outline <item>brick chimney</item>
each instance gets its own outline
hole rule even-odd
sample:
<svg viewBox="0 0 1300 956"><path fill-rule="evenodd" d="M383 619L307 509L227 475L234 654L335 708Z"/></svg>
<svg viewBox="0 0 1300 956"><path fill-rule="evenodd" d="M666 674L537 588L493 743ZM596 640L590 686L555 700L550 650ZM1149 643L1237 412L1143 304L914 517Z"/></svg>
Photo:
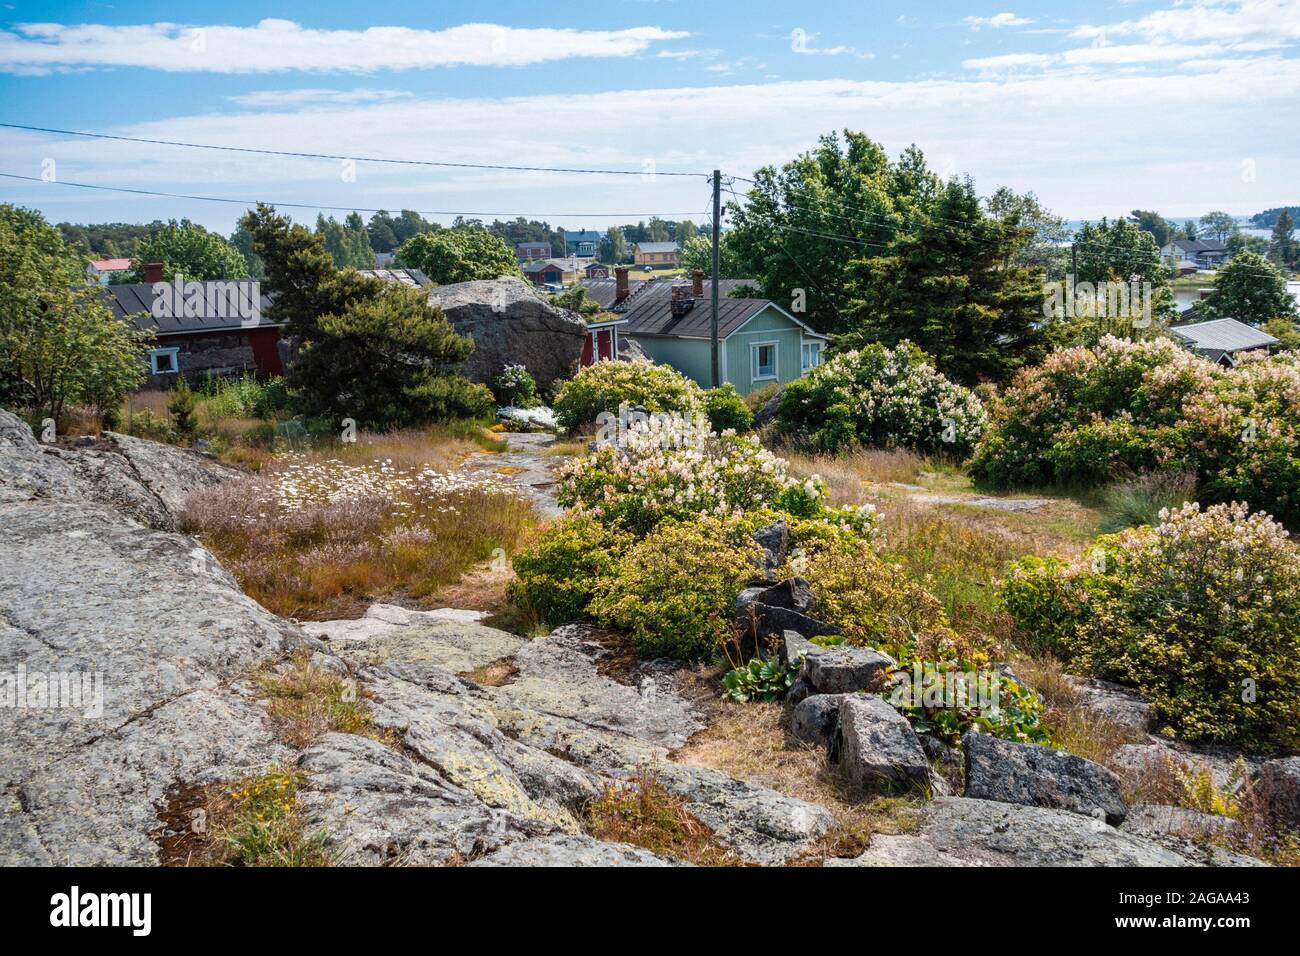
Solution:
<svg viewBox="0 0 1300 956"><path fill-rule="evenodd" d="M693 279L693 294L695 298L703 298L704 294L704 274L703 270L697 269L693 271L692 281Z"/></svg>
<svg viewBox="0 0 1300 956"><path fill-rule="evenodd" d="M615 303L620 302L627 298L630 293L629 274L629 269L625 266L618 266L614 269L616 281L616 288Z"/></svg>
<svg viewBox="0 0 1300 956"><path fill-rule="evenodd" d="M671 291L671 313L674 318L680 318L689 312L695 304L692 287L685 284L674 284Z"/></svg>
<svg viewBox="0 0 1300 956"><path fill-rule="evenodd" d="M149 284L158 283L163 281L163 270L164 264L160 262L150 262L143 265L144 278L144 282Z"/></svg>

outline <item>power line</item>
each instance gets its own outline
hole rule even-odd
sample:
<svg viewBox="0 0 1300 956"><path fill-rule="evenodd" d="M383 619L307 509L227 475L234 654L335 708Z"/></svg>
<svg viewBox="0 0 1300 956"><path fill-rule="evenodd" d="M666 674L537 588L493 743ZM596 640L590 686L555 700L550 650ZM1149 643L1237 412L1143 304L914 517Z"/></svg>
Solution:
<svg viewBox="0 0 1300 956"><path fill-rule="evenodd" d="M310 159L349 160L359 162L450 168L604 175L706 177L710 174L675 171L655 171L651 174L645 171L563 167L435 161L277 150L261 148L208 144L49 128L10 123L0 123L0 127L28 131L154 145Z"/></svg>
<svg viewBox="0 0 1300 956"><path fill-rule="evenodd" d="M87 189L168 198L235 204L251 207L260 202L280 208L296 208L334 211L376 213L390 211L385 208L342 206L308 203L278 202L185 194L142 189L91 184L61 180L49 181L36 177L4 172L0 172L0 177L50 185L59 185ZM689 213L663 212L555 212L541 213L408 210L426 216L522 217L540 219L622 217L641 217L650 216L665 217L690 215Z"/></svg>

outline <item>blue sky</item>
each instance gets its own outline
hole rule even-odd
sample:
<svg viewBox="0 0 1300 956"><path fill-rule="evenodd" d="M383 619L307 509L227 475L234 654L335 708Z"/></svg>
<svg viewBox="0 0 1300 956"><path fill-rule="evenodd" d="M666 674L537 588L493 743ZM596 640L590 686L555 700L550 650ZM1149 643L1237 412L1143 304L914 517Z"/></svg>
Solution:
<svg viewBox="0 0 1300 956"><path fill-rule="evenodd" d="M1242 214L1300 201L1300 0L1132 0L1085 4L1048 2L820 3L615 0L594 6L516 3L265 4L20 2L0 4L0 122L269 149L511 164L606 166L642 172L627 178L448 170L213 153L0 129L0 172L55 179L54 184L0 180L0 199L36 206L53 219L142 221L184 216L228 232L240 207L78 190L58 183L75 182L223 197L338 206L541 216L576 229L648 217L705 219L709 192L703 180L655 175L654 171L721 169L742 176L808 148L820 133L844 127L865 131L895 153L914 141L944 173L971 173L984 194L1002 185L1032 191L1067 218L1122 214L1138 205L1180 218L1219 208Z"/></svg>

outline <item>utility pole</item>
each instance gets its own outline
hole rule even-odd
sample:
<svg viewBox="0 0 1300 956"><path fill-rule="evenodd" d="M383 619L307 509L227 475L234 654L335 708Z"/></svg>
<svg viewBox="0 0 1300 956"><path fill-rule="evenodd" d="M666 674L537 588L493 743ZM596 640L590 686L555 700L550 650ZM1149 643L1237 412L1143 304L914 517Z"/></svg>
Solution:
<svg viewBox="0 0 1300 956"><path fill-rule="evenodd" d="M712 180L713 191L712 196L712 287L711 291L712 309L710 326L711 362L712 388L716 388L720 385L719 362L719 323L718 319L719 303L720 255L720 218L721 214L720 199L721 176L720 170L714 169Z"/></svg>

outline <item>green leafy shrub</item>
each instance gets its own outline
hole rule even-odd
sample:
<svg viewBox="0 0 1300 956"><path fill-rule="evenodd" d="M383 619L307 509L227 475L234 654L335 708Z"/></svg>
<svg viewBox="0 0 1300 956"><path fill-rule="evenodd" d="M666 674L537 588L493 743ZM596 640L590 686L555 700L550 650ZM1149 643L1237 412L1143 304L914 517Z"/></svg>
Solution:
<svg viewBox="0 0 1300 956"><path fill-rule="evenodd" d="M1022 563L1003 586L1002 599L1022 633L1035 634L1072 664L1096 676L1133 686L1151 701L1153 715L1161 731L1193 742L1223 742L1253 749L1296 748L1300 741L1300 549L1279 524L1263 513L1250 514L1244 504L1214 505L1203 511L1195 503L1165 514L1161 524L1099 539L1097 550L1072 562Z"/></svg>
<svg viewBox="0 0 1300 956"><path fill-rule="evenodd" d="M1160 512L1166 509L1176 509L1197 497L1196 477L1193 473L1178 471L1146 473L1110 486L1103 490L1101 506L1104 515L1101 525L1102 532L1111 533L1138 526L1159 524Z"/></svg>
<svg viewBox="0 0 1300 956"><path fill-rule="evenodd" d="M1037 695L1011 678L988 667L978 672L962 670L960 666L948 663L930 664L917 662L910 671L895 672L895 687L885 695L892 705L908 718L917 732L933 734L955 744L968 729L975 728L998 738L1026 743L1051 744L1051 737L1042 723L1043 706Z"/></svg>
<svg viewBox="0 0 1300 956"><path fill-rule="evenodd" d="M704 516L689 522L667 522L629 548L614 575L605 581L589 609L599 621L628 632L642 655L693 660L717 654L731 633L735 599L753 577L762 553L745 523Z"/></svg>
<svg viewBox="0 0 1300 956"><path fill-rule="evenodd" d="M269 418L289 408L290 398L284 379L277 377L263 381L250 374L231 377L210 377L204 382L201 390L207 414L211 418Z"/></svg>
<svg viewBox="0 0 1300 956"><path fill-rule="evenodd" d="M540 404L536 382L525 366L518 364L506 366L500 374L493 380L492 391L498 405L520 408L532 408Z"/></svg>
<svg viewBox="0 0 1300 956"><path fill-rule="evenodd" d="M713 431L720 433L727 430L743 433L752 429L754 420L753 414L732 384L728 382L716 388L705 391L704 410Z"/></svg>
<svg viewBox="0 0 1300 956"><path fill-rule="evenodd" d="M618 413L620 405L641 406L649 412L670 412L692 417L703 410L703 392L694 382L672 368L647 362L603 360L585 368L562 386L552 404L561 427L570 431L592 424L602 412Z"/></svg>
<svg viewBox="0 0 1300 956"><path fill-rule="evenodd" d="M905 340L892 349L876 344L838 354L785 387L779 403L778 421L780 432L823 451L835 451L855 445L907 448L922 452L943 452L963 457L970 453L984 432L987 418L982 402L971 390L953 383L937 372L924 352Z"/></svg>
<svg viewBox="0 0 1300 956"><path fill-rule="evenodd" d="M602 582L616 573L620 557L631 543L629 536L607 528L589 517L569 516L555 522L511 560L519 580L511 584L512 597L517 604L538 614L541 619L554 626L582 619Z"/></svg>
<svg viewBox="0 0 1300 956"><path fill-rule="evenodd" d="M798 677L800 667L787 668L776 656L766 659L754 657L745 666L733 669L723 676L723 698L740 703L755 701L776 701L782 699Z"/></svg>
<svg viewBox="0 0 1300 956"><path fill-rule="evenodd" d="M1136 471L1177 465L1177 426L1188 398L1205 390L1219 373L1215 365L1164 339L1136 343L1107 336L1094 348L1079 347L1055 351L1040 365L1021 371L993 409L992 423L970 462L969 471L977 481L995 487L1058 484L1090 484L1123 478Z"/></svg>

